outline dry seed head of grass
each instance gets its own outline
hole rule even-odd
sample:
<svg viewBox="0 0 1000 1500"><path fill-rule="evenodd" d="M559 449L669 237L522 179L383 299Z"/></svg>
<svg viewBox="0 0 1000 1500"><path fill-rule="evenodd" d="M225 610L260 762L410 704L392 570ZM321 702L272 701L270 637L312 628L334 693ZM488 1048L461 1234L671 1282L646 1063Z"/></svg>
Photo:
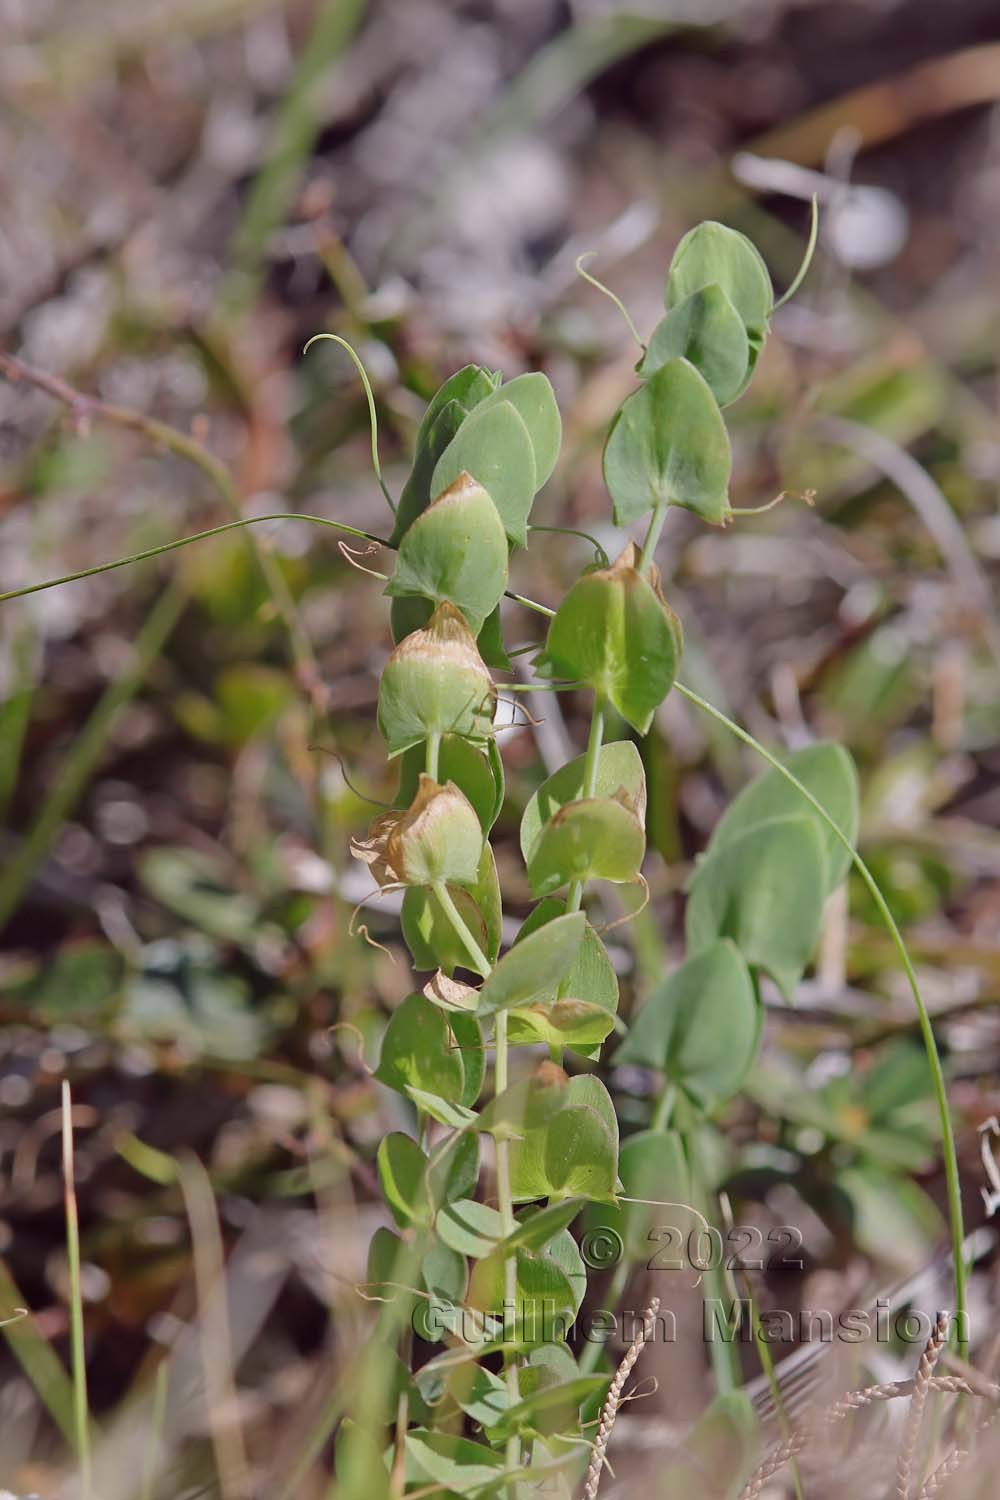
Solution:
<svg viewBox="0 0 1000 1500"><path fill-rule="evenodd" d="M938 1377L934 1372L947 1342L951 1315L940 1313L913 1380L874 1385L848 1393L832 1405L811 1415L768 1453L742 1489L737 1500L760 1500L769 1484L794 1457L816 1449L832 1428L853 1413L881 1402L910 1398L910 1404L897 1455L892 1500L933 1500L973 1454L970 1447L953 1446L919 1489L922 1466L919 1459L926 1404L930 1394L969 1396L1000 1404L1000 1385L983 1380L947 1375ZM977 1436L991 1426L999 1413L994 1412L974 1429Z"/></svg>
<svg viewBox="0 0 1000 1500"><path fill-rule="evenodd" d="M655 1318L660 1306L660 1299L654 1298L643 1314L640 1326L630 1346L618 1367L608 1393L601 1415L593 1446L584 1489L584 1500L596 1500L602 1472L606 1464L606 1450L622 1399L625 1384L642 1351L651 1328L655 1327Z"/></svg>

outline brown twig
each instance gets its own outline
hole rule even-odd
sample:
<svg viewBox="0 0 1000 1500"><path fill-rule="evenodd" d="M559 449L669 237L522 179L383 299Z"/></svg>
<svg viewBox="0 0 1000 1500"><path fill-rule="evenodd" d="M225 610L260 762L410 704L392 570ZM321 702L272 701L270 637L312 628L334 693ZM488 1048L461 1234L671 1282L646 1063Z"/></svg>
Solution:
<svg viewBox="0 0 1000 1500"><path fill-rule="evenodd" d="M659 1298L654 1298L643 1315L641 1325L617 1370L602 1411L597 1433L594 1442L584 1490L584 1500L596 1500L610 1435L621 1403L624 1386L645 1345L660 1305Z"/></svg>

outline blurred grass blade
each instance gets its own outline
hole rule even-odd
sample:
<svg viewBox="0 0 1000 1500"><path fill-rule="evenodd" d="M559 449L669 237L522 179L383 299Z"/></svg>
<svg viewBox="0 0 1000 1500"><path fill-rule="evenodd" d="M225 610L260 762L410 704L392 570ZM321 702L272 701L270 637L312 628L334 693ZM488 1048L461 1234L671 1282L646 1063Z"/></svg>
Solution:
<svg viewBox="0 0 1000 1500"><path fill-rule="evenodd" d="M70 1288L70 1319L74 1431L83 1500L88 1500L91 1493L91 1462L86 1363L86 1349L82 1291L79 1228L75 1183L71 1093L69 1082L63 1079L61 1095L62 1119L62 1153L67 1251Z"/></svg>
<svg viewBox="0 0 1000 1500"><path fill-rule="evenodd" d="M135 640L131 664L108 686L67 756L38 815L20 847L0 875L0 929L19 905L25 890L48 851L57 832L77 804L102 756L124 707L137 692L161 652L187 601L186 589L175 580L163 592Z"/></svg>
<svg viewBox="0 0 1000 1500"><path fill-rule="evenodd" d="M222 305L229 317L247 307L257 290L270 236L282 223L293 202L303 168L320 127L319 88L335 62L351 42L364 16L367 0L320 0L313 29L299 60L295 75L278 114L268 157L251 190L233 246L233 267L222 292Z"/></svg>
<svg viewBox="0 0 1000 1500"><path fill-rule="evenodd" d="M75 1433L72 1385L60 1361L30 1315L26 1317L14 1317L15 1310L25 1306L25 1301L5 1262L0 1261L0 1309L3 1315L2 1332L13 1354L57 1427L71 1445L75 1443Z"/></svg>
<svg viewBox="0 0 1000 1500"><path fill-rule="evenodd" d="M248 1466L239 1420L225 1270L224 1249L212 1186L205 1168L198 1159L188 1154L180 1164L179 1178L191 1231L199 1326L199 1340L205 1387L207 1419L214 1452L220 1492L224 1500L237 1500L249 1494Z"/></svg>
<svg viewBox="0 0 1000 1500"><path fill-rule="evenodd" d="M19 624L9 648L10 668L10 688L8 696L0 706L0 822L4 821L17 785L25 736L30 720L33 695L37 634L34 622L26 618Z"/></svg>

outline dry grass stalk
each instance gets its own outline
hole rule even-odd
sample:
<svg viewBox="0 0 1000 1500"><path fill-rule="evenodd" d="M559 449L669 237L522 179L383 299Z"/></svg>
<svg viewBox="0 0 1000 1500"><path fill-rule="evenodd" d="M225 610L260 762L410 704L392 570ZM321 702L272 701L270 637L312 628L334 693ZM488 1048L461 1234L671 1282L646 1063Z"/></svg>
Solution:
<svg viewBox="0 0 1000 1500"><path fill-rule="evenodd" d="M897 1500L909 1500L913 1471L917 1456L925 1406L930 1384L936 1365L947 1340L951 1317L945 1310L938 1314L936 1324L919 1363L897 1459L895 1488Z"/></svg>
<svg viewBox="0 0 1000 1500"><path fill-rule="evenodd" d="M605 1454L620 1404L625 1384L640 1355L648 1337L660 1305L660 1299L654 1298L644 1313L641 1325L617 1370L605 1401L593 1447L584 1490L584 1500L596 1500L602 1472L605 1462Z"/></svg>
<svg viewBox="0 0 1000 1500"><path fill-rule="evenodd" d="M916 1399L919 1384L921 1410L930 1392L973 1396L1000 1402L1000 1385L978 1380L974 1382L955 1376L935 1376L932 1370L944 1344L937 1345L932 1358L927 1359L938 1335L937 1328L923 1356L916 1380L875 1385L851 1392L833 1405L818 1413L769 1452L739 1494L738 1500L759 1500L767 1482L785 1466L790 1459L814 1445L823 1429L827 1429L856 1411L879 1402L910 1397ZM954 1470L938 1479L937 1488L927 1492L933 1496Z"/></svg>

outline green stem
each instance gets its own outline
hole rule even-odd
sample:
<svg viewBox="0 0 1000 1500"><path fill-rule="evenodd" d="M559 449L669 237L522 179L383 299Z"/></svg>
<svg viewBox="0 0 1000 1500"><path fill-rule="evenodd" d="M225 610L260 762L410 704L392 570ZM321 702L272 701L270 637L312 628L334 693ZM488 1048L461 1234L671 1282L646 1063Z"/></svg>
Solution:
<svg viewBox="0 0 1000 1500"><path fill-rule="evenodd" d="M914 999L922 1038L930 1068L940 1124L954 1264L955 1324L958 1351L964 1356L967 1350L966 1323L966 1268L964 1258L964 1228L960 1178L955 1137L949 1108L947 1088L931 1020L919 988L917 977L901 934L878 884L867 865L848 838L813 794L772 754L751 735L691 689L675 683L678 692L721 724L764 759L800 793L848 852L855 868L868 890L891 937Z"/></svg>
<svg viewBox="0 0 1000 1500"><path fill-rule="evenodd" d="M515 1233L516 1221L514 1216L510 1172L509 1141L497 1138L496 1146L497 1197L504 1239ZM469 930L444 883L436 882L431 888L478 971L485 975L490 972L491 966ZM495 1091L498 1096L508 1088L508 1017L506 1011L497 1011L495 1022ZM515 1255L507 1255L504 1265L504 1333L506 1338L509 1314L516 1327L517 1307L517 1271ZM511 1405L520 1398L516 1360L504 1350L505 1374ZM516 1469L520 1462L519 1441L516 1434L508 1438L506 1450L507 1469ZM508 1489L513 1500L513 1484Z"/></svg>
<svg viewBox="0 0 1000 1500"><path fill-rule="evenodd" d="M445 883L439 881L433 883L431 888L472 962L473 969L485 977L490 973L492 967L461 915Z"/></svg>
<svg viewBox="0 0 1000 1500"><path fill-rule="evenodd" d="M426 746L425 771L427 776L437 781L439 774L439 759L441 739L440 733L433 733L427 737Z"/></svg>
<svg viewBox="0 0 1000 1500"><path fill-rule="evenodd" d="M609 1311L615 1312L624 1296L633 1264L627 1253L624 1253L616 1268L603 1301ZM594 1373L605 1347L604 1343L594 1339L589 1339L577 1358L581 1374Z"/></svg>
<svg viewBox="0 0 1000 1500"><path fill-rule="evenodd" d="M668 507L664 502L654 507L645 539L643 545L638 568L639 576L644 576L653 558L663 527Z"/></svg>
<svg viewBox="0 0 1000 1500"><path fill-rule="evenodd" d="M743 1380L736 1345L723 1337L712 1337L708 1339L710 1360L717 1392L722 1397L738 1389ZM701 1212L709 1224L715 1226L716 1215L711 1210L710 1196L701 1169L696 1136L692 1134L683 1136L683 1145L690 1172L692 1205ZM710 1298L717 1306L722 1307L726 1288L721 1265L715 1264L710 1248L707 1270L702 1272L707 1302Z"/></svg>
<svg viewBox="0 0 1000 1500"><path fill-rule="evenodd" d="M78 1215L75 1189L72 1114L72 1103L69 1082L64 1080L62 1086L62 1149L67 1252L70 1289L70 1331L75 1439L83 1500L89 1500L92 1482L83 1303L81 1279L81 1260Z"/></svg>
<svg viewBox="0 0 1000 1500"><path fill-rule="evenodd" d="M651 1119L649 1128L656 1132L664 1132L668 1127L673 1111L677 1093L676 1086L669 1083L661 1095Z"/></svg>

